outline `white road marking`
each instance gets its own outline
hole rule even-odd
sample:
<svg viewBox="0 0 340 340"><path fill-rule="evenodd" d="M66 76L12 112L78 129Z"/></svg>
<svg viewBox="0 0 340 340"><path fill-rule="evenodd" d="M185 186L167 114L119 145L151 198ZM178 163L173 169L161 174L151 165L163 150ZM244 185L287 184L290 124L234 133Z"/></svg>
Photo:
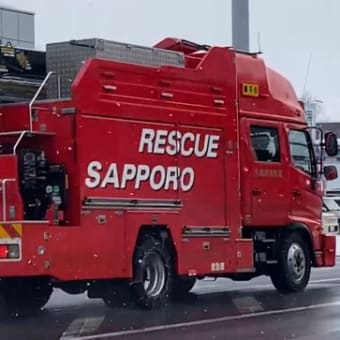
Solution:
<svg viewBox="0 0 340 340"><path fill-rule="evenodd" d="M203 285L199 286L195 286L192 292L199 295L204 295L214 293L219 293L227 291L227 289L224 289L223 284L219 283L218 287L214 288L213 285L209 285L208 289ZM249 285L242 287L244 286L238 286L237 289L239 291L245 290L269 288L273 288L273 284L264 283L262 284L256 284L251 286ZM313 280L309 281L309 284L313 284L337 282L340 284L340 277L338 278L333 278L323 279ZM227 287L230 288L231 286Z"/></svg>
<svg viewBox="0 0 340 340"><path fill-rule="evenodd" d="M105 315L102 316L89 318L78 318L72 321L60 339L60 340L64 340L77 339L83 334L89 334L95 332L100 326L104 320L105 319Z"/></svg>
<svg viewBox="0 0 340 340"><path fill-rule="evenodd" d="M309 281L309 284L314 284L332 282L337 282L337 280L340 284L340 276L339 278L335 278L323 279L313 280ZM273 288L273 285L271 284L257 284L257 285L246 287L243 289L264 288Z"/></svg>
<svg viewBox="0 0 340 340"><path fill-rule="evenodd" d="M334 278L322 279L316 280L312 280L308 283L321 283L330 282L334 282L339 281L340 284L340 277L338 278Z"/></svg>
<svg viewBox="0 0 340 340"><path fill-rule="evenodd" d="M199 320L190 322L186 322L173 324L150 327L126 331L119 331L88 336L84 336L69 338L68 339L88 340L110 338L142 334L175 329L192 327L236 320L248 319L257 317L274 315L288 313L298 312L308 310L325 308L329 307L340 306L340 301L326 303L292 308L275 310L259 312L233 316L229 316L209 319Z"/></svg>
<svg viewBox="0 0 340 340"><path fill-rule="evenodd" d="M340 277L338 278L324 279L316 280L312 280L307 284L321 283L334 282L338 281L340 284ZM255 285L248 288L269 288L274 286L272 284L268 284L260 285L262 284L259 284Z"/></svg>
<svg viewBox="0 0 340 340"><path fill-rule="evenodd" d="M212 319L206 319L201 321L197 321L165 325L127 331L123 331L87 336L84 334L89 334L95 332L100 326L104 320L104 316L88 318L79 318L72 321L60 339L61 340L66 340L79 339L83 340L92 339L101 339L108 336L113 337L132 335L136 334L147 333L184 327L190 327L207 324L253 317L284 313L289 312L296 312L308 309L324 308L330 306L335 306L340 305L340 301L334 303L314 305L289 309L263 311L263 308L259 302L253 297L249 296L239 297L232 300L235 306L240 312L245 314L234 316L230 316ZM308 283L313 284L332 282L340 281L340 278L330 278L326 279L312 280ZM267 288L273 286L270 284L258 284L247 288L248 289Z"/></svg>

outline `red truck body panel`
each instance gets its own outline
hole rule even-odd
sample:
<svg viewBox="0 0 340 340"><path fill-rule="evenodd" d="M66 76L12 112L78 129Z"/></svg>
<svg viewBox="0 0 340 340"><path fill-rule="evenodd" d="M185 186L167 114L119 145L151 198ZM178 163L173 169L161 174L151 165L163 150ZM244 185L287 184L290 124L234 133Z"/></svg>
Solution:
<svg viewBox="0 0 340 340"><path fill-rule="evenodd" d="M168 66L148 67L97 59L88 60L78 74L72 86L72 99L41 101L34 103L33 133L23 137L19 148L34 148L43 149L50 163L64 165L67 172L67 200L62 212L63 224L54 225L51 210L47 211L44 221L26 221L19 189L18 155L0 155L0 178L15 178L15 182L7 184L6 220L0 223L0 241L9 234L1 231L9 225L18 224L22 226L20 238L22 253L21 261L0 261L0 277L46 275L61 280L84 280L98 278L132 278L132 259L139 232L144 227L164 227L168 229L177 254L177 273L185 275L217 275L254 271L253 240L242 235L242 227L284 227L297 222L306 225L311 235L316 258L315 265L322 266L334 264L334 237L321 235L321 193L311 189L310 178L291 165L287 132L292 126L303 130L306 126L303 111L289 82L264 64L257 56L240 54L231 49L215 47L203 53L187 54L185 68ZM250 125L263 124L278 129L281 147L281 163L263 163L253 161L249 136ZM28 130L30 125L28 104L1 106L0 132ZM220 236L193 237L185 228L194 233L205 228L215 228ZM258 95L244 95L245 84L257 85ZM0 134L0 141L16 142L19 135L4 136ZM176 50L171 44L172 40L165 40L158 46ZM292 192L298 188L302 194L292 198ZM15 216L9 217L12 206L15 206Z"/></svg>

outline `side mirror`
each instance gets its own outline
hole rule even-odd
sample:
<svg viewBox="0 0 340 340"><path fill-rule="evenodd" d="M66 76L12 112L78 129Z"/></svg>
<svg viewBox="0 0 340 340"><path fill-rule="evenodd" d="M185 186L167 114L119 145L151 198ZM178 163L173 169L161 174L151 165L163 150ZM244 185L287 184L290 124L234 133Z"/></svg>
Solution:
<svg viewBox="0 0 340 340"><path fill-rule="evenodd" d="M331 165L324 167L324 175L326 179L326 180L331 181L329 180L334 180L338 177L337 168L335 166Z"/></svg>
<svg viewBox="0 0 340 340"><path fill-rule="evenodd" d="M328 156L336 156L338 153L338 149L337 136L332 132L328 132L326 133L325 134L325 150Z"/></svg>

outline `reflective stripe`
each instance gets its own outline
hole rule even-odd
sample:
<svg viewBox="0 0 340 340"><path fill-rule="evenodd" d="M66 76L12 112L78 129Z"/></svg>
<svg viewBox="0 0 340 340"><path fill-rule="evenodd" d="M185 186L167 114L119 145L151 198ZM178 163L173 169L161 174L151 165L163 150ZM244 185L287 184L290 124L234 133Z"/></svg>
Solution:
<svg viewBox="0 0 340 340"><path fill-rule="evenodd" d="M22 224L21 224L15 223L17 224L1 224L0 227L0 238L17 238L22 236Z"/></svg>
<svg viewBox="0 0 340 340"><path fill-rule="evenodd" d="M15 223L17 224L12 224L13 227L16 231L19 236L22 236L22 224L19 224Z"/></svg>
<svg viewBox="0 0 340 340"><path fill-rule="evenodd" d="M4 230L0 224L0 238L8 238L9 236L5 230L5 228Z"/></svg>

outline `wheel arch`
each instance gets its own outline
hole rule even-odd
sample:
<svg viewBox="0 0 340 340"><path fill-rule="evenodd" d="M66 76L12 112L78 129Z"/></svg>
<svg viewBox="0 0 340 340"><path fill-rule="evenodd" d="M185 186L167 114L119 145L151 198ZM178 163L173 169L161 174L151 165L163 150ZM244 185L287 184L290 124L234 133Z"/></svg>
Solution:
<svg viewBox="0 0 340 340"><path fill-rule="evenodd" d="M166 225L142 225L139 230L135 244L135 248L133 251L132 263L133 271L133 279L130 283L135 300L142 307L148 309L158 308L167 302L172 290L173 284L173 280L175 276L175 264L177 261L176 251L171 232ZM154 268L149 270L149 279L145 279L145 268ZM145 286L145 280L149 281L149 285Z"/></svg>
<svg viewBox="0 0 340 340"><path fill-rule="evenodd" d="M283 237L288 233L295 232L299 234L305 241L307 245L310 252L313 267L315 264L315 258L313 242L313 238L312 233L308 226L302 223L298 222L293 222L295 223L290 224L287 228L283 229L283 234L282 232L281 237Z"/></svg>
<svg viewBox="0 0 340 340"><path fill-rule="evenodd" d="M133 260L136 249L146 236L149 235L157 238L163 241L165 246L167 246L171 252L172 256L173 267L176 273L178 272L178 254L171 230L169 229L168 225L160 224L162 225L141 225L139 229L134 247L132 259Z"/></svg>

